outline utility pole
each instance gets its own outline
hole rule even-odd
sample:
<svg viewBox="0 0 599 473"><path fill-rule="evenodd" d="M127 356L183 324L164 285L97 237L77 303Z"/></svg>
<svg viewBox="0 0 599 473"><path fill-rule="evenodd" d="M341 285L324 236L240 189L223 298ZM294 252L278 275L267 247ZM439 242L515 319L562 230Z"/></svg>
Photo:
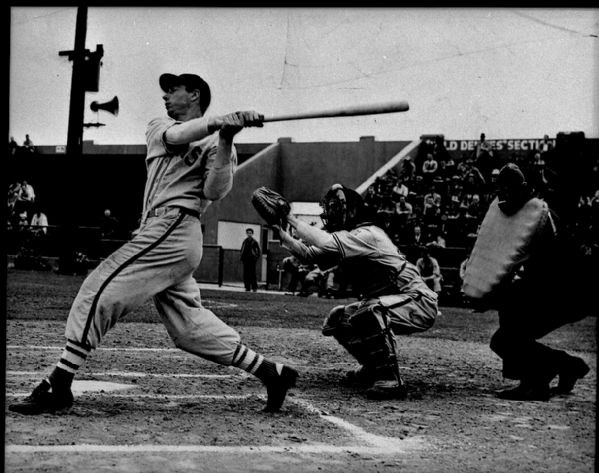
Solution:
<svg viewBox="0 0 599 473"><path fill-rule="evenodd" d="M77 13L74 51L60 51L58 56L67 56L73 63L73 67L71 87L67 145L66 153L68 157L81 156L82 150L85 95L86 91L98 91L100 60L103 55L103 46L98 44L95 52L91 52L85 48L87 28L87 7L78 7Z"/></svg>

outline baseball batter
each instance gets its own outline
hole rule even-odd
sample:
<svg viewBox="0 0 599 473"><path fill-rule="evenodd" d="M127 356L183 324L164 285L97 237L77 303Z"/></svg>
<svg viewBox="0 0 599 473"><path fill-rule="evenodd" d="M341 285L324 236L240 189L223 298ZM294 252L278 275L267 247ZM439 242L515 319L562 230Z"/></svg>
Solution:
<svg viewBox="0 0 599 473"><path fill-rule="evenodd" d="M223 198L231 190L237 161L233 138L245 126L262 126L262 116L252 110L211 117L204 116L211 100L210 88L202 78L193 74L162 74L159 79L168 116L152 119L147 126L147 180L145 188L141 223L131 240L104 260L84 281L71 308L66 325L66 346L54 370L23 400L8 407L12 411L31 415L54 412L70 407L73 402L71 386L75 374L111 327L127 314L148 300L152 299L169 334L176 346L188 352L220 364L235 366L255 375L265 384L267 391L266 411L277 411L299 374L293 369L268 360L241 343L239 334L202 305L199 288L192 276L202 259L202 232L200 218L210 203Z"/></svg>
<svg viewBox="0 0 599 473"><path fill-rule="evenodd" d="M332 336L362 365L359 370L348 373L345 382L361 384L367 387L366 394L369 399L403 399L406 395L407 389L399 371L397 345L395 336L425 331L432 326L438 313L437 294L430 289L420 276L416 267L407 261L383 230L370 223L361 196L356 192L340 184L335 184L326 193L321 204L324 210L322 217L325 222L325 231L309 225L290 214L285 219L293 227L300 240L296 239L277 225L283 245L302 262L314 262L322 268L328 268L339 264L359 298L358 302L335 307L326 318L322 331L325 336Z"/></svg>

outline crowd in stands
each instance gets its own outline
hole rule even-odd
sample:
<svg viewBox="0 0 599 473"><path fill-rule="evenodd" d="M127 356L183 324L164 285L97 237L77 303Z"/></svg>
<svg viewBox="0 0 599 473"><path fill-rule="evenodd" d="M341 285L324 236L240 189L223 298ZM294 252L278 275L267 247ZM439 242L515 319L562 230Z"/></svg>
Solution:
<svg viewBox="0 0 599 473"><path fill-rule="evenodd" d="M8 189L7 208L7 225L8 235L13 237L17 250L15 261L15 266L24 269L50 269L42 257L49 225L48 219L36 197L33 186L24 179L10 184Z"/></svg>
<svg viewBox="0 0 599 473"><path fill-rule="evenodd" d="M365 193L364 197L378 224L386 230L398 246L422 246L428 244L466 248L470 248L474 242L480 224L494 196L495 179L501 167L512 161L521 168L537 196L545 198L552 192L550 171L546 165L546 159L552 148L552 143L546 134L538 148L527 154L512 153L508 158L502 158L495 154L492 146L482 133L474 152L463 152L460 160L455 160L446 149L442 137L423 139L417 155L403 160L398 170L393 169L375 180ZM580 234L591 238L597 231L597 207L599 203L599 185L594 194L581 197L577 222L582 227Z"/></svg>

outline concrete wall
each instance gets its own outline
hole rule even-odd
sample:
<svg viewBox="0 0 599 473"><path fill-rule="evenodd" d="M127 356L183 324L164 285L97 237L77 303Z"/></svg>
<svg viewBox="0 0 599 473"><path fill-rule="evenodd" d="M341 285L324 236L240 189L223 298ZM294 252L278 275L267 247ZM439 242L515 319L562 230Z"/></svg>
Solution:
<svg viewBox="0 0 599 473"><path fill-rule="evenodd" d="M335 183L341 183L350 187L355 188L404 147L409 142L376 142L373 137L362 137L359 142L330 142L308 143L294 143L289 139L279 141L281 149L282 186L281 191L290 201L319 201L326 189Z"/></svg>

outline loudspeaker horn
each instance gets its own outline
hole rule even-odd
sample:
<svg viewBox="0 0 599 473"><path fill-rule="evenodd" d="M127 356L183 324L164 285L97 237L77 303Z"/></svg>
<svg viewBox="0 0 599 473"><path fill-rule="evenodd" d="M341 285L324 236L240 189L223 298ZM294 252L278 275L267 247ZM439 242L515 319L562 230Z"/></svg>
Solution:
<svg viewBox="0 0 599 473"><path fill-rule="evenodd" d="M114 115L118 115L119 107L119 101L117 95L111 100L104 103L99 103L95 101L90 104L91 110L96 112L99 110L104 110Z"/></svg>

